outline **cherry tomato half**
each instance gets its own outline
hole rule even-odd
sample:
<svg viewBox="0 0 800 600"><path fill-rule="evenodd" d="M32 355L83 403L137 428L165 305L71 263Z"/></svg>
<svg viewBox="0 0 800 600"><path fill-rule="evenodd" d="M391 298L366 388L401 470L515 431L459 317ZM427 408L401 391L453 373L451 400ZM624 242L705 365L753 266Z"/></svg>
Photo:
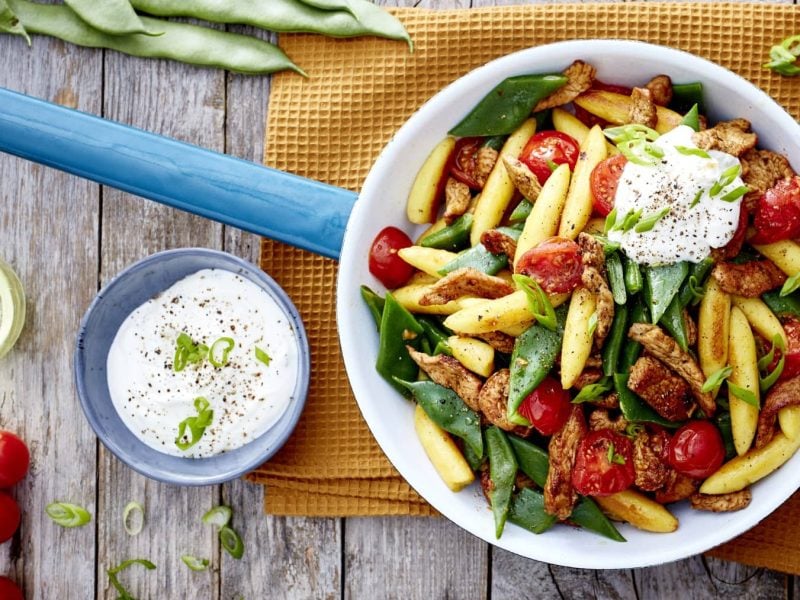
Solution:
<svg viewBox="0 0 800 600"><path fill-rule="evenodd" d="M739 220L736 231L730 241L723 247L719 250L714 252L714 256L716 260L728 260L738 255L740 252L746 238L749 215L744 203L740 203L740 209Z"/></svg>
<svg viewBox="0 0 800 600"><path fill-rule="evenodd" d="M525 398L518 409L519 414L527 419L540 434L547 435L552 435L560 430L569 417L572 407L569 394L553 377L547 376L534 391Z"/></svg>
<svg viewBox="0 0 800 600"><path fill-rule="evenodd" d="M579 145L575 139L564 133L556 131L544 131L535 134L530 138L519 157L520 161L526 164L537 177L540 184L544 184L552 172L551 164L568 164L573 171L580 152Z"/></svg>
<svg viewBox="0 0 800 600"><path fill-rule="evenodd" d="M592 194L593 207L595 212L601 216L607 216L614 208L616 191L624 168L627 161L624 155L618 154L602 161L594 168L590 176L590 183Z"/></svg>
<svg viewBox="0 0 800 600"><path fill-rule="evenodd" d="M631 486L635 479L632 443L628 438L609 429L602 429L590 432L581 440L577 452L572 474L572 484L577 492L584 495L601 496L610 495L624 490Z"/></svg>
<svg viewBox="0 0 800 600"><path fill-rule="evenodd" d="M580 253L580 247L574 242L565 238L553 237L544 241L524 253L517 264L516 272L531 277L536 280L545 292L552 293L563 293L570 292L580 283L583 265Z"/></svg>
<svg viewBox="0 0 800 600"><path fill-rule="evenodd" d="M30 459L29 451L23 440L16 435L10 432L0 430L0 488L7 488L13 486L25 477L29 467Z"/></svg>
<svg viewBox="0 0 800 600"><path fill-rule="evenodd" d="M719 429L708 420L696 420L688 423L676 431L669 445L669 463L676 471L687 476L700 479L706 478L718 470L725 458L725 449L723 440Z"/></svg>
<svg viewBox="0 0 800 600"><path fill-rule="evenodd" d="M379 232L372 244L369 255L369 271L389 289L394 289L406 284L414 272L414 268L403 260L397 253L400 249L413 245L410 239L402 230L389 226Z"/></svg>
<svg viewBox="0 0 800 600"><path fill-rule="evenodd" d="M450 174L457 180L465 184L474 190L479 190L483 188L476 179L475 175L477 167L477 158L478 152L483 142L483 138L461 138L456 143L454 152L455 156L453 164L450 170Z"/></svg>
<svg viewBox="0 0 800 600"><path fill-rule="evenodd" d="M4 600L25 600L20 589L14 581L6 577L0 577L0 597Z"/></svg>
<svg viewBox="0 0 800 600"><path fill-rule="evenodd" d="M0 492L0 543L4 543L12 537L18 528L20 521L20 511L17 502L11 496L4 492Z"/></svg>
<svg viewBox="0 0 800 600"><path fill-rule="evenodd" d="M781 180L760 197L754 213L754 226L757 233L749 240L753 243L764 244L794 238L800 236L800 177L792 177L794 178Z"/></svg>

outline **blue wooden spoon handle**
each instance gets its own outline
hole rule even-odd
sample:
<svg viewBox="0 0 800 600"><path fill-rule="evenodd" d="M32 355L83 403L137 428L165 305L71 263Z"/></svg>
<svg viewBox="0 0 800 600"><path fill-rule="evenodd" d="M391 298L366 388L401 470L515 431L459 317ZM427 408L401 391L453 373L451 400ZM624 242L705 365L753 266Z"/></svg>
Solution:
<svg viewBox="0 0 800 600"><path fill-rule="evenodd" d="M357 196L353 192L249 162L0 88L0 150L36 162L40 163L177 208L329 257L338 259L346 224Z"/></svg>

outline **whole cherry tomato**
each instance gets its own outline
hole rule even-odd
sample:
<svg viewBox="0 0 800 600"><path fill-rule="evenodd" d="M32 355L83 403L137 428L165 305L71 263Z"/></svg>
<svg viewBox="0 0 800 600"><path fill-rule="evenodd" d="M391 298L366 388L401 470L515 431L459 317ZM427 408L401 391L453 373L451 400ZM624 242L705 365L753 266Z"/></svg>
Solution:
<svg viewBox="0 0 800 600"><path fill-rule="evenodd" d="M616 191L624 168L627 161L624 155L618 154L602 161L595 166L590 176L590 183L592 194L593 207L595 212L602 216L606 216L614 209Z"/></svg>
<svg viewBox="0 0 800 600"><path fill-rule="evenodd" d="M570 396L553 377L547 376L523 401L518 410L519 414L527 419L540 434L547 435L552 435L560 430L569 417L571 410Z"/></svg>
<svg viewBox="0 0 800 600"><path fill-rule="evenodd" d="M719 429L708 420L695 420L688 423L678 429L672 438L669 447L669 463L676 471L687 476L700 479L706 478L718 470L725 458L725 449L723 440Z"/></svg>
<svg viewBox="0 0 800 600"><path fill-rule="evenodd" d="M631 486L635 479L632 443L628 438L609 429L590 431L581 441L578 447L572 474L572 484L577 492L584 495L601 496L610 495L624 490Z"/></svg>
<svg viewBox="0 0 800 600"><path fill-rule="evenodd" d="M10 432L0 430L0 488L7 488L13 486L25 477L29 467L30 457L28 448L22 440L16 435Z"/></svg>
<svg viewBox="0 0 800 600"><path fill-rule="evenodd" d="M544 291L551 293L563 293L570 292L580 283L583 265L580 253L580 247L574 242L565 238L553 237L542 242L522 255L516 267L516 272L525 275L529 276L537 281Z"/></svg>
<svg viewBox="0 0 800 600"><path fill-rule="evenodd" d="M372 244L369 255L369 271L389 289L394 289L407 283L414 271L413 267L407 263L397 254L398 250L413 245L410 239L402 230L389 226L379 232Z"/></svg>
<svg viewBox="0 0 800 600"><path fill-rule="evenodd" d="M0 597L4 600L25 600L20 589L14 581L6 577L0 577Z"/></svg>
<svg viewBox="0 0 800 600"><path fill-rule="evenodd" d="M526 164L537 177L541 185L545 183L552 172L551 165L568 164L573 171L580 152L579 145L575 139L564 133L556 131L544 131L535 134L530 138L519 157L520 161Z"/></svg>
<svg viewBox="0 0 800 600"><path fill-rule="evenodd" d="M0 492L0 543L4 543L12 537L18 528L20 521L20 511L17 502L11 496L4 492Z"/></svg>
<svg viewBox="0 0 800 600"><path fill-rule="evenodd" d="M450 172L455 179L465 184L474 190L479 190L483 188L478 182L475 175L477 167L477 158L478 152L483 142L483 138L461 138L456 143L454 152L455 156Z"/></svg>
<svg viewBox="0 0 800 600"><path fill-rule="evenodd" d="M763 244L794 238L800 236L800 177L781 180L759 198L754 214L754 226L757 233L750 239L750 243Z"/></svg>

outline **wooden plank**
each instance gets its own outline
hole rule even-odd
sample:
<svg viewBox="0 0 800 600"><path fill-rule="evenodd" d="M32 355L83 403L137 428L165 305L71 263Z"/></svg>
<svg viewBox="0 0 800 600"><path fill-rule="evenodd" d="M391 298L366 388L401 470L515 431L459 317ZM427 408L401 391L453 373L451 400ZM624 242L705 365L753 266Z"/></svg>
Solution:
<svg viewBox="0 0 800 600"><path fill-rule="evenodd" d="M56 499L78 503L95 513L96 440L80 409L73 384L72 356L79 319L92 299L96 284L99 187L74 177L0 153L0 256L17 270L27 293L27 316L25 328L17 346L0 363L0 428L14 431L27 441L32 454L32 468L27 478L10 492L17 498L23 514L21 527L13 540L0 546L0 573L18 581L28 598L89 598L94 596L95 529L93 524L79 530L65 530L52 523L44 514L45 506ZM94 112L100 110L102 61L99 54L36 36L31 49L18 37L0 35L0 86Z"/></svg>
<svg viewBox="0 0 800 600"><path fill-rule="evenodd" d="M487 598L488 554L486 544L443 517L385 517L381 518L350 518L346 520L344 566L345 578L344 599L374 598L379 591L382 598L451 598L481 600Z"/></svg>
<svg viewBox="0 0 800 600"><path fill-rule="evenodd" d="M237 520L238 528L249 550L243 561L236 561L224 556L221 562L221 585L220 598L302 598L338 598L341 586L341 528L339 519L286 518L266 516L263 512L264 487L237 479L223 486L223 499L241 518ZM227 79L225 151L229 154L258 163L262 163L270 78L228 74ZM224 249L257 264L259 256L260 237L230 227L224 227ZM231 27L230 30L269 39L273 37L265 32L245 27Z"/></svg>
<svg viewBox="0 0 800 600"><path fill-rule="evenodd" d="M182 488L155 483L137 474L101 448L99 481L98 594L102 599L112 594L105 573L107 567L130 557L147 557L158 566L154 573L134 567L123 576L134 596L144 598L163 597L165 593L212 599L219 597L219 550L215 531L199 521L203 513L219 502L219 487ZM105 64L105 98L104 113L106 117L213 149L222 150L225 106L225 77L222 71L197 68L172 62L139 60L108 51ZM105 281L130 263L151 253L169 248L194 246L220 248L222 239L222 225L106 188L103 192L101 280ZM143 502L147 508L147 525L140 535L130 539L121 528L120 519L124 505L131 500ZM179 559L186 553L212 560L212 569L201 573L191 572Z"/></svg>

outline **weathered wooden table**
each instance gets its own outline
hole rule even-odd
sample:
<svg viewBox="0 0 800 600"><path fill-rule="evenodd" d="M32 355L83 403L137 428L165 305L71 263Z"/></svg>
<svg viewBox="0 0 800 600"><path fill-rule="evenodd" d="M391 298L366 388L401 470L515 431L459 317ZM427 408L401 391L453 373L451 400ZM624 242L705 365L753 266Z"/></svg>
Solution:
<svg viewBox="0 0 800 600"><path fill-rule="evenodd" d="M263 488L240 481L195 490L152 483L119 462L97 442L79 407L72 377L72 349L79 320L100 286L129 263L166 248L196 246L223 249L256 262L259 242L256 237L6 155L0 155L0 255L17 269L28 294L28 320L17 348L0 363L0 427L20 433L32 450L32 472L13 491L24 513L18 536L0 547L0 574L18 580L28 598L79 600L116 597L105 570L127 558L147 557L157 565L156 572L134 567L120 577L137 598L259 599L274 598L637 598L793 598L797 580L779 573L698 557L659 567L607 572L570 569L534 562L493 548L441 518L364 518L326 519L266 517L262 511ZM115 120L255 161L261 160L270 78L246 77L166 62L140 60L115 53L84 49L37 36L30 50L22 39L0 36L0 85ZM213 529L200 523L202 512L221 502L234 507L234 523L247 545L243 560L236 561L221 550ZM63 530L45 517L44 506L55 499L84 504L94 516L91 524L78 530ZM147 505L147 523L141 535L128 537L121 523L122 508L133 499ZM466 7L480 3L467 0L400 1L401 6ZM202 573L191 572L179 559L185 553L211 559L212 568Z"/></svg>

